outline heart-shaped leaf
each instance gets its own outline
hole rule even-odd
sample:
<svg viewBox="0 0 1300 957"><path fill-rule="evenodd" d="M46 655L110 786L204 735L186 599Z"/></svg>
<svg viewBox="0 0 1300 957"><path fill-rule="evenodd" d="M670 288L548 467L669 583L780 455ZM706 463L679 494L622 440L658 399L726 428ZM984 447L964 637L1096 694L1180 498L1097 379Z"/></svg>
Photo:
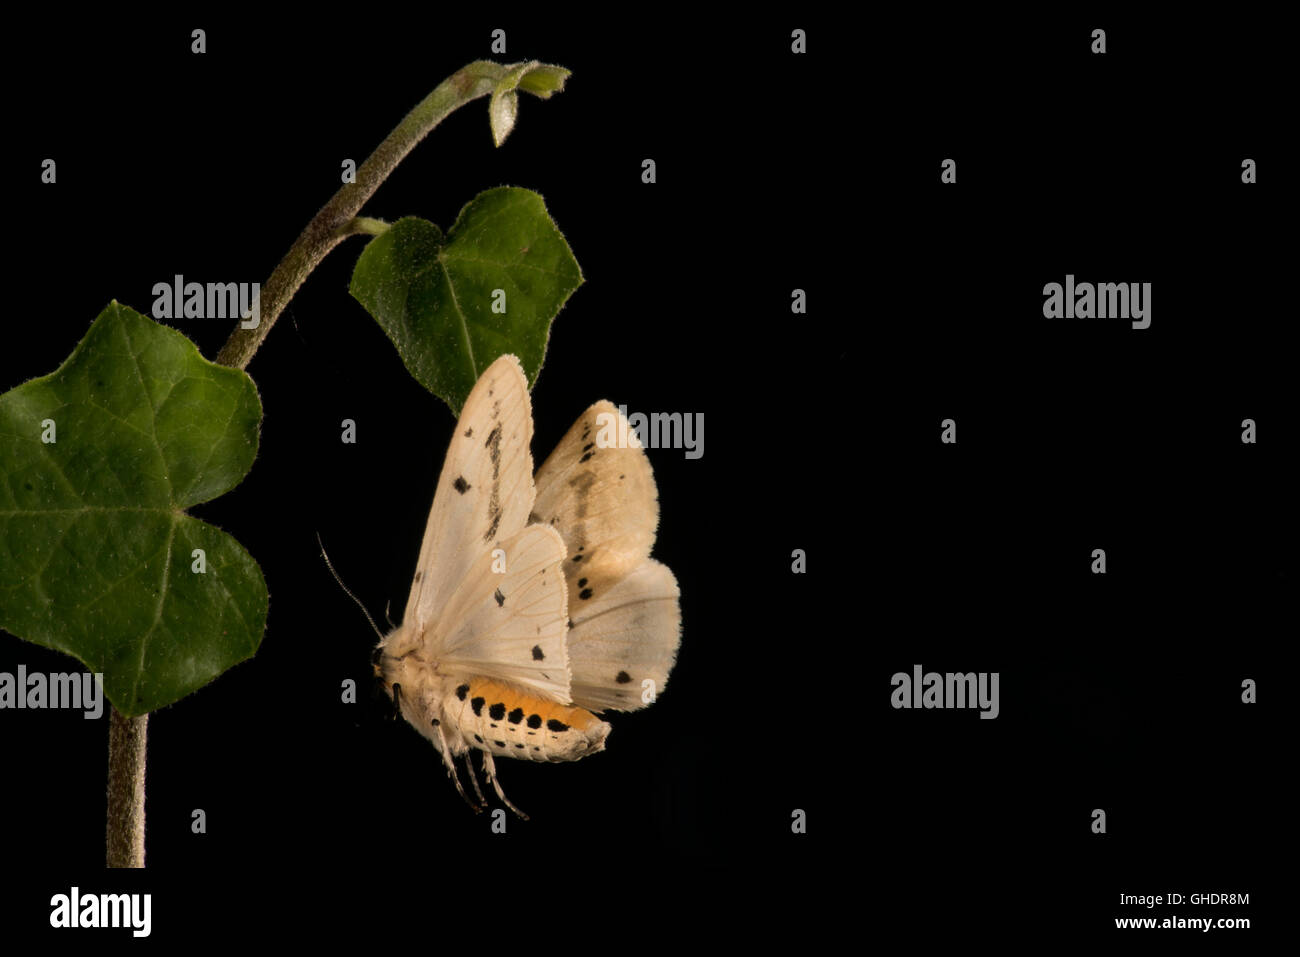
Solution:
<svg viewBox="0 0 1300 957"><path fill-rule="evenodd" d="M0 626L29 641L73 655L104 678L104 692L120 713L136 716L175 702L257 651L269 606L266 586L257 563L232 536L181 511L230 490L247 473L256 455L262 406L247 374L205 361L189 338L113 301L101 314L71 355L55 373L28 382L0 396Z"/></svg>
<svg viewBox="0 0 1300 957"><path fill-rule="evenodd" d="M541 368L553 318L584 279L569 246L551 219L539 194L513 186L487 190L465 206L446 237L435 224L419 218L403 218L367 245L355 267L350 288L352 295L370 312L393 341L408 370L424 386L447 403L457 415L481 372L503 353L519 356L531 388Z"/></svg>

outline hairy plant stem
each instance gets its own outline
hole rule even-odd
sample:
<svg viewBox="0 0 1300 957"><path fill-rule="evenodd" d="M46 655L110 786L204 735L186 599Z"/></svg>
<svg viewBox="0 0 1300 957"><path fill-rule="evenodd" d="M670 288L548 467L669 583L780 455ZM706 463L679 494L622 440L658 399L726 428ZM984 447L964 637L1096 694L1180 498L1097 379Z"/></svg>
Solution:
<svg viewBox="0 0 1300 957"><path fill-rule="evenodd" d="M215 359L218 364L244 369L270 329L306 278L333 248L350 234L369 233L378 221L365 218L355 222L358 212L404 157L451 112L473 100L492 93L498 81L514 67L488 61L474 61L452 75L416 106L358 169L355 183L345 184L313 218L261 288L259 324L253 329L237 326Z"/></svg>
<svg viewBox="0 0 1300 957"><path fill-rule="evenodd" d="M107 800L106 866L112 868L144 868L145 846L145 773L148 714L127 718L110 706L109 752Z"/></svg>

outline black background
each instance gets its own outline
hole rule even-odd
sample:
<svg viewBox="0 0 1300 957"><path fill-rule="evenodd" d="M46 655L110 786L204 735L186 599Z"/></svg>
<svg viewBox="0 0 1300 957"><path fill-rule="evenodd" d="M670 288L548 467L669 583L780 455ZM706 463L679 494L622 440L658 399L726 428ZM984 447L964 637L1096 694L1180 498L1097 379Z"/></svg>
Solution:
<svg viewBox="0 0 1300 957"><path fill-rule="evenodd" d="M243 485L192 512L236 536L262 564L272 598L259 654L150 720L147 871L109 875L102 870L106 724L55 711L2 714L5 933L47 929L49 896L69 888L151 891L157 940L293 915L303 940L374 931L392 892L449 923L538 895L564 912L659 916L632 932L659 935L688 913L727 931L830 913L873 935L1008 940L1029 926L1065 938L1162 933L1114 930L1120 893L1250 892L1249 908L1176 907L1181 916L1251 916L1252 931L1219 931L1241 947L1263 937L1280 824L1281 738L1295 581L1293 496L1294 340L1280 225L1295 218L1285 165L1280 30L1194 22L1148 25L1113 18L876 20L870 28L792 14L737 22L653 15L576 23L495 15L440 22L430 18L168 19L32 23L8 69L13 91L5 172L13 207L9 321L0 348L0 389L55 369L112 297L148 313L155 281L261 281L337 185L342 158L362 159L427 91L508 30L508 61L536 58L573 69L567 91L546 102L524 96L512 138L494 149L482 100L454 114L409 156L363 211L375 217L423 216L445 227L480 190L507 183L540 191L588 279L557 318L533 401L537 462L597 397L640 410L704 413L705 457L651 451L662 511L656 553L682 584L683 644L669 687L652 709L614 718L608 752L570 766L503 766L505 791L533 817L496 836L460 802L428 742L386 716L367 679L374 634L319 560L318 532L342 577L376 615L403 607L453 417L407 374L391 344L345 289L364 238L338 247L298 293L249 367L265 410L259 458ZM925 670L1001 672L1001 717L890 708L890 675ZM1080 281L1152 282L1152 324L1042 318L1042 287L1070 273ZM0 670L67 671L68 659L5 635ZM211 358L230 331L221 321L174 321ZM1260 704L1240 704L1244 677L1260 681ZM809 54L789 54L794 26L809 31ZM809 315L789 314L794 287L808 290ZM38 183L44 157L58 160L58 185ZM958 420L957 446L938 443L944 417ZM1088 53L1096 25L1108 29L1107 55ZM945 157L958 160L957 186L937 181ZM790 574L791 549L808 551L808 575ZM1258 422L1259 445L1239 443L1244 417ZM207 29L208 54L189 53L193 27ZM1245 156L1259 163L1259 185L1239 182ZM341 419L358 422L357 445L339 442ZM360 703L340 703L343 679L358 681ZM1108 575L1088 571L1096 547L1107 549ZM808 812L808 834L791 834L792 809ZM190 833L191 809L206 810L208 833ZM640 183L643 158L656 159L658 183ZM1096 807L1107 810L1107 835L1089 831Z"/></svg>

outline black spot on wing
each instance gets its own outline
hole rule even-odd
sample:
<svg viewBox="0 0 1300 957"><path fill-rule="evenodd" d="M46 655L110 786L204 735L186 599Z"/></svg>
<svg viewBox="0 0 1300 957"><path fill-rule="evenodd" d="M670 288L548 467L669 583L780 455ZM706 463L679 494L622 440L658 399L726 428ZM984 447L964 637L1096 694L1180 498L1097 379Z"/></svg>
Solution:
<svg viewBox="0 0 1300 957"><path fill-rule="evenodd" d="M615 681L620 684L625 684L631 681L630 675L625 671L620 671L617 675Z"/></svg>
<svg viewBox="0 0 1300 957"><path fill-rule="evenodd" d="M472 427L468 428L464 434L464 437L469 438L473 437L473 431Z"/></svg>
<svg viewBox="0 0 1300 957"><path fill-rule="evenodd" d="M579 595L580 599L585 600L592 598L593 592L591 588L585 588L580 591Z"/></svg>
<svg viewBox="0 0 1300 957"><path fill-rule="evenodd" d="M545 656L539 644L532 647L532 659L538 661L544 660Z"/></svg>
<svg viewBox="0 0 1300 957"><path fill-rule="evenodd" d="M497 588L494 593L494 597L499 607L504 605L505 597L499 588Z"/></svg>
<svg viewBox="0 0 1300 957"><path fill-rule="evenodd" d="M453 485L453 486L458 493L463 494L468 491L471 487L463 476L458 476Z"/></svg>
<svg viewBox="0 0 1300 957"><path fill-rule="evenodd" d="M583 588L587 586L588 582L588 579L584 577L584 578L579 579L578 584L579 588Z"/></svg>
<svg viewBox="0 0 1300 957"><path fill-rule="evenodd" d="M596 484L596 476L590 471L584 471L579 475L570 479L569 484L575 495L575 501L574 514L576 519L583 519L587 516L589 508L589 501L592 487ZM586 541L578 541L577 545L584 545Z"/></svg>
<svg viewBox="0 0 1300 957"><path fill-rule="evenodd" d="M493 470L488 509L489 526L483 537L483 542L489 542L497 535L502 515L499 482L501 453L501 443L502 431L499 422L493 429L485 442L485 446L488 450Z"/></svg>

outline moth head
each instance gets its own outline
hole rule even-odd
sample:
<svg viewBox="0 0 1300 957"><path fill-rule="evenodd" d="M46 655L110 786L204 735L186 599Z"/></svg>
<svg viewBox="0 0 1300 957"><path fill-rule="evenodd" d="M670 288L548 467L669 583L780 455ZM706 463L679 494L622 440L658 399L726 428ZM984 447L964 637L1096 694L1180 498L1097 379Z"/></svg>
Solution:
<svg viewBox="0 0 1300 957"><path fill-rule="evenodd" d="M393 686L400 683L407 689L412 689L418 686L428 672L428 663L418 658L415 648L409 646L402 648L401 636L402 629L400 628L387 636L375 650L373 657L375 675L382 684L389 697L393 697Z"/></svg>

